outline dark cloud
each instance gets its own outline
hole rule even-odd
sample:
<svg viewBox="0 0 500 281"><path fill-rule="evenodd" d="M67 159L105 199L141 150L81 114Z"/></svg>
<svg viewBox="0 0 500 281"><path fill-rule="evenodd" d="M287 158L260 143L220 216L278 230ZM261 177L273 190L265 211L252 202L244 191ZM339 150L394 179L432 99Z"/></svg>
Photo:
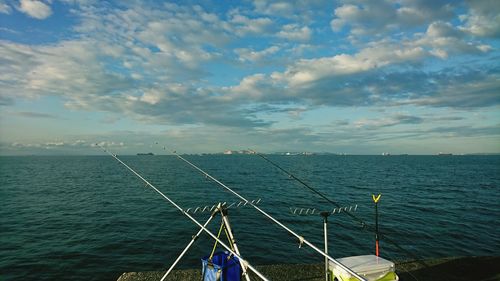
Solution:
<svg viewBox="0 0 500 281"><path fill-rule="evenodd" d="M465 126L436 127L425 131L425 133L433 133L450 137L472 137L495 136L500 136L500 123L495 126L483 126L479 127Z"/></svg>
<svg viewBox="0 0 500 281"><path fill-rule="evenodd" d="M483 126L479 127L471 126L442 126L425 129L418 127L411 127L413 128L404 127L387 131L379 129L374 131L372 127L361 127L357 126L345 127L332 127L330 131L325 131L319 134L321 140L316 142L317 146L323 143L325 147L341 147L355 149L354 151L358 151L362 149L371 153L380 153L388 149L391 150L404 143L408 142L413 143L417 142L428 143L432 139L432 143L436 143L435 139L453 139L454 142L461 138L471 138L476 140L482 138L491 138L500 137L500 125L494 126ZM435 153L434 150L438 147L432 147L427 153ZM447 148L441 146L441 150ZM465 151L470 148L464 147Z"/></svg>
<svg viewBox="0 0 500 281"><path fill-rule="evenodd" d="M454 116L444 116L440 117L433 117L429 118L430 120L437 121L458 121L465 120L465 118L464 117Z"/></svg>
<svg viewBox="0 0 500 281"><path fill-rule="evenodd" d="M424 119L420 117L408 115L395 115L393 118L394 120L398 122L398 124L418 124L422 123Z"/></svg>
<svg viewBox="0 0 500 281"><path fill-rule="evenodd" d="M500 72L498 68L486 66L482 69L478 66L449 68L431 72L427 72L413 68L407 69L389 68L379 69L348 75L334 75L326 77L303 84L299 87L289 88L286 91L271 82L262 82L252 85L243 98L251 99L252 92L263 93L253 97L253 101L267 105L252 108L252 114L259 110L263 112L278 111L282 110L280 106L286 104L300 104L304 108L322 106L340 106L344 107L357 106L388 106L411 105L438 107L467 108L488 107L500 104Z"/></svg>
<svg viewBox="0 0 500 281"><path fill-rule="evenodd" d="M346 126L350 124L349 120L337 120L332 123L332 126L337 127L341 127Z"/></svg>
<svg viewBox="0 0 500 281"><path fill-rule="evenodd" d="M498 5L497 1L487 0L467 0L466 3L470 8L467 14L462 18L465 22L463 29L473 35L478 36L496 38L500 38L500 5Z"/></svg>
<svg viewBox="0 0 500 281"><path fill-rule="evenodd" d="M157 90L158 100L151 103L144 101L139 97L135 100L124 102L125 97L102 97L85 100L86 106L114 112L120 111L141 116L154 122L173 124L202 124L235 127L256 127L269 126L273 123L256 117L262 113L270 114L283 113L299 115L303 111L320 106L385 106L414 105L436 107L467 108L488 107L500 104L500 75L495 68L480 70L476 67L446 69L434 72L426 72L412 69L403 71L397 69L375 70L347 76L337 76L320 79L297 88L284 91L274 85L262 82L253 85L254 92L263 93L253 97L245 94L235 95L230 98L214 94L210 91L186 88L179 92L166 89ZM385 125L390 126L401 123L417 124L423 121L420 117L400 115Z"/></svg>
<svg viewBox="0 0 500 281"><path fill-rule="evenodd" d="M307 95L303 96L305 100L309 100L312 104L322 105L341 106L404 105L413 105L439 107L466 108L488 107L500 104L500 73L495 69L486 71L474 68L468 69L447 69L435 72L426 72L415 70L393 72L386 73L379 71L375 71L347 77L327 79L327 78L311 83L307 89Z"/></svg>
<svg viewBox="0 0 500 281"><path fill-rule="evenodd" d="M9 106L14 105L14 99L12 97L4 96L0 95L0 106Z"/></svg>
<svg viewBox="0 0 500 281"><path fill-rule="evenodd" d="M59 119L59 117L55 115L47 113L35 112L15 112L14 114L18 116L32 118L44 118L55 119Z"/></svg>
<svg viewBox="0 0 500 281"><path fill-rule="evenodd" d="M455 75L451 74L436 76L437 86L435 90L425 95L415 96L404 102L421 106L445 107L460 108L472 108L496 106L500 103L500 73L493 73L493 74L476 71L477 72L462 73Z"/></svg>
<svg viewBox="0 0 500 281"><path fill-rule="evenodd" d="M288 104L282 103L284 104L257 104L249 106L249 108L243 109L244 114L253 115L260 113L272 114L277 113L285 113L289 115L299 116L302 112L306 112L307 108L303 106L299 107L295 106L292 104Z"/></svg>

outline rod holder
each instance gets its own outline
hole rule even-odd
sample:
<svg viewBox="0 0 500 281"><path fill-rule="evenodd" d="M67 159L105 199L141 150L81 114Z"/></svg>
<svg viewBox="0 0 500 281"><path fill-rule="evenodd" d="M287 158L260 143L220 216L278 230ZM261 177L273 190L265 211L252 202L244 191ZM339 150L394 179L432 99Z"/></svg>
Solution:
<svg viewBox="0 0 500 281"><path fill-rule="evenodd" d="M261 202L261 198L249 201L240 201L229 204L228 205L227 202L220 203L222 204L220 205L226 209L243 207L248 205L249 204L256 205L260 203ZM211 206L210 205L193 207L188 209L184 210L184 212L194 214L198 213L211 212L215 209L217 208L218 204L215 204Z"/></svg>
<svg viewBox="0 0 500 281"><path fill-rule="evenodd" d="M305 208L291 207L289 208L291 213L295 215L314 215L318 214L322 216L323 216L323 213L328 213L328 215L332 215L341 213L342 212L353 212L357 211L358 206L357 204L353 206L348 206L337 208L335 208L331 211L319 211L315 208Z"/></svg>

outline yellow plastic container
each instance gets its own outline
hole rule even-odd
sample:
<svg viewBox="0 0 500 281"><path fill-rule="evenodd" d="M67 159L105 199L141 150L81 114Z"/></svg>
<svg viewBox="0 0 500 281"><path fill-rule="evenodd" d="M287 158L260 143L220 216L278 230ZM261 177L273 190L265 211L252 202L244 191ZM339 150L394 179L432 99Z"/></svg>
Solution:
<svg viewBox="0 0 500 281"><path fill-rule="evenodd" d="M361 256L355 256L336 259L341 263L369 281L398 281L399 278L395 272L395 264L390 261L374 255L365 255ZM358 279L354 277L342 268L330 261L329 266L331 281L358 281Z"/></svg>

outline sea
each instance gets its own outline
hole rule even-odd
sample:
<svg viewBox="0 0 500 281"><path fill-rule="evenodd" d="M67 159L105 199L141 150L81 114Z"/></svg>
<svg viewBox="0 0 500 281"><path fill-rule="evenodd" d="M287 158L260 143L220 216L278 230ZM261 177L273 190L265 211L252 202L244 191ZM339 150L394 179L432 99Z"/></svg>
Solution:
<svg viewBox="0 0 500 281"><path fill-rule="evenodd" d="M0 280L116 280L123 272L166 270L200 229L171 204L110 156L31 156L9 157L0 157ZM343 207L343 213L337 211L328 218L328 251L334 257L371 254L375 251L375 234L368 230L374 225L375 211L372 194L382 194L379 204L380 255L391 260L402 260L459 256L500 256L500 156L427 156L283 155L267 155L269 159ZM249 200L260 200L259 207L318 247L323 248L323 219L317 211L333 212L336 207L304 187L292 178L256 155L187 155L183 156ZM229 220L242 255L253 265L272 264L320 263L324 258L251 207L229 208ZM239 199L175 156L118 156L183 209L211 206L220 202L237 205ZM193 245L180 262L178 268L201 268L200 259L211 252L215 242L204 233ZM193 217L203 224L208 218L210 213L198 211ZM208 226L216 234L221 222L218 215ZM345 213L345 209L365 223L365 227ZM303 208L304 212L300 216L292 210ZM314 214L305 214L306 209L316 209Z"/></svg>

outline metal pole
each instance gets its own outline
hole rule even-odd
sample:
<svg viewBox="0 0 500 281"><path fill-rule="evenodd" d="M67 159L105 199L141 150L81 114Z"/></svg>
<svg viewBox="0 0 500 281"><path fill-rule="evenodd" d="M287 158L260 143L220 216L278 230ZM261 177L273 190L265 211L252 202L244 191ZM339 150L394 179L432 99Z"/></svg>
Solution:
<svg viewBox="0 0 500 281"><path fill-rule="evenodd" d="M222 206L220 209L222 216L223 222L228 233L228 238L232 241L230 241L232 244L236 253L241 256L233 234L232 231L231 227L229 223L228 213L228 209ZM247 272L247 266L244 261L240 261L241 267L242 267L243 275L247 281L250 281L250 278Z"/></svg>
<svg viewBox="0 0 500 281"><path fill-rule="evenodd" d="M375 244L376 255L378 258L379 254L379 239L378 220L378 201L380 200L381 194L379 194L376 198L375 195L372 195L372 198L375 204Z"/></svg>
<svg viewBox="0 0 500 281"><path fill-rule="evenodd" d="M200 228L200 229L193 237L189 244L186 247L177 258L174 262L161 279L160 281L164 281L165 279L171 272L180 260L192 245L199 236L203 231L203 228ZM209 218L205 223L203 226L203 227L207 228L206 227L209 223L214 217L216 213L214 210Z"/></svg>
<svg viewBox="0 0 500 281"><path fill-rule="evenodd" d="M321 216L323 217L324 221L324 251L327 256L328 254L328 231L327 227L328 221L328 217L330 214L330 212L321 212ZM329 266L328 265L328 259L325 255L325 281L328 281L329 272L328 271Z"/></svg>
<svg viewBox="0 0 500 281"><path fill-rule="evenodd" d="M376 234L376 256L379 256L379 239L378 222L378 205L379 204L375 203L375 216Z"/></svg>

